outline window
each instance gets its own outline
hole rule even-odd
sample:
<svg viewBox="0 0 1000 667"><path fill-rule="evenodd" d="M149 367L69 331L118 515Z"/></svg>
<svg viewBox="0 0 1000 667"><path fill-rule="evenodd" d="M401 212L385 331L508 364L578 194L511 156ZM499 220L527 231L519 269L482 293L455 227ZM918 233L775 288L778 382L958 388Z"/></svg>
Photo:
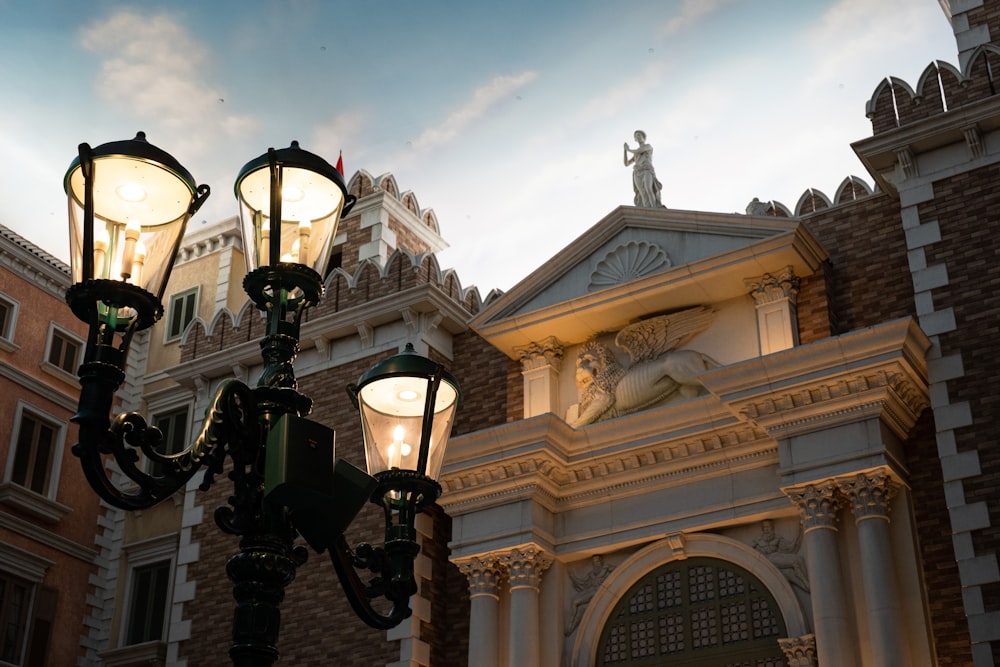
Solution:
<svg viewBox="0 0 1000 667"><path fill-rule="evenodd" d="M21 401L15 411L2 483L0 483L0 503L10 505L47 523L57 523L72 509L56 501L66 430L65 423Z"/></svg>
<svg viewBox="0 0 1000 667"><path fill-rule="evenodd" d="M22 411L16 437L10 474L10 481L43 496L49 496L52 489L52 469L57 441L57 437L60 427L26 411Z"/></svg>
<svg viewBox="0 0 1000 667"><path fill-rule="evenodd" d="M185 449L187 445L188 423L188 409L186 406L181 408L153 415L152 422L163 434L163 443L159 451L164 454L174 454ZM150 467L150 474L157 475L162 474L162 465L154 463Z"/></svg>
<svg viewBox="0 0 1000 667"><path fill-rule="evenodd" d="M0 349L5 349L9 351L15 351L16 347L13 342L18 309L18 303L6 295L0 294Z"/></svg>
<svg viewBox="0 0 1000 667"><path fill-rule="evenodd" d="M9 663L20 664L25 647L28 615L34 586L28 582L0 572L0 660Z"/></svg>
<svg viewBox="0 0 1000 667"><path fill-rule="evenodd" d="M784 620L772 595L751 573L729 562L710 558L692 558L667 564L646 575L629 589L615 607L601 634L595 664L599 666L614 665L629 667L644 665L703 665L707 667L781 667L788 663L776 639L786 636Z"/></svg>
<svg viewBox="0 0 1000 667"><path fill-rule="evenodd" d="M28 667L42 667L47 664L47 651L52 631L59 591L43 584L46 573L54 562L16 546L0 543L0 663L5 664L11 663Z"/></svg>
<svg viewBox="0 0 1000 667"><path fill-rule="evenodd" d="M107 664L126 664L154 664L152 658L164 650L168 637L167 627L172 598L174 567L177 552L178 534L165 535L124 546L123 551L128 563L128 577L126 585L126 603L118 646L101 653ZM144 662L139 661L139 657L149 658Z"/></svg>
<svg viewBox="0 0 1000 667"><path fill-rule="evenodd" d="M157 641L163 638L164 624L166 613L171 565L171 561L167 559L136 567L132 570L132 582L129 603L129 612L127 632L125 643L129 645L152 641Z"/></svg>
<svg viewBox="0 0 1000 667"><path fill-rule="evenodd" d="M178 339L196 315L198 302L198 288L194 288L171 296L169 304L168 329L166 335L166 341Z"/></svg>
<svg viewBox="0 0 1000 667"><path fill-rule="evenodd" d="M47 358L48 363L70 374L76 375L79 364L80 351L82 346L80 342L54 327L51 332Z"/></svg>

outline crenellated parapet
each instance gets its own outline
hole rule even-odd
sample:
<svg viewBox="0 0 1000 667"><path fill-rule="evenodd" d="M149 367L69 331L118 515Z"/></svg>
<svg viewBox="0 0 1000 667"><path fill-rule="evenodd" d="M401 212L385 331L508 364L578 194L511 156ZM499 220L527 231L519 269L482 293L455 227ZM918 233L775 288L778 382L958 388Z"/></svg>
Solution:
<svg viewBox="0 0 1000 667"><path fill-rule="evenodd" d="M403 292L427 288L433 289L449 302L459 317L466 320L478 313L483 303L476 286L464 288L457 274L452 268L442 270L435 255L428 253L415 256L403 250L396 250L383 267L373 260L363 261L352 275L340 268L331 271L325 282L325 292L322 300L308 312L305 322L316 320L353 309L363 309L373 302L398 295ZM251 341L259 340L264 334L264 322L252 303L248 299L236 315L227 309L220 310L209 325L199 318L192 321L181 340L181 362L187 361Z"/></svg>
<svg viewBox="0 0 1000 667"><path fill-rule="evenodd" d="M915 88L897 77L888 77L878 84L866 106L866 114L872 123L874 135L900 128L924 119L956 109L995 95L1000 85L1000 47L993 44L982 44L970 53L962 69L941 60L930 63L917 80Z"/></svg>
<svg viewBox="0 0 1000 667"><path fill-rule="evenodd" d="M832 198L819 189L811 188L806 189L796 203L793 210L781 202L774 200L763 202L756 198L747 206L746 211L747 215L758 215L789 218L796 217L804 217L828 208L852 202L874 194L878 191L859 177L851 175L845 178L836 189Z"/></svg>
<svg viewBox="0 0 1000 667"><path fill-rule="evenodd" d="M359 169L352 177L348 184L348 191L359 199L381 192L384 192L399 202L423 223L427 227L436 234L440 234L440 229L436 214L429 208L421 209L415 194L409 190L401 192L394 175L389 172L376 177L363 169Z"/></svg>

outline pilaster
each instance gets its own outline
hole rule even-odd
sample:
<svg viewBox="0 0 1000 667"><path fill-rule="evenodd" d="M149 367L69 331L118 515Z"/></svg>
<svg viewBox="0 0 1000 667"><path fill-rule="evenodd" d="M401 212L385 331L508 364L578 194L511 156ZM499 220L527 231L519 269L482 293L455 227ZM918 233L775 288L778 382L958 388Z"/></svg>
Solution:
<svg viewBox="0 0 1000 667"><path fill-rule="evenodd" d="M749 283L750 293L755 303L758 325L760 352L764 355L795 347L799 342L799 335L797 323L797 297L799 290L800 279L794 275L793 267L788 267L776 275L764 274L760 279Z"/></svg>
<svg viewBox="0 0 1000 667"><path fill-rule="evenodd" d="M554 337L549 337L543 340L514 348L520 358L524 387L524 417L528 418L549 412L556 413L558 404L558 381L563 355L563 345Z"/></svg>

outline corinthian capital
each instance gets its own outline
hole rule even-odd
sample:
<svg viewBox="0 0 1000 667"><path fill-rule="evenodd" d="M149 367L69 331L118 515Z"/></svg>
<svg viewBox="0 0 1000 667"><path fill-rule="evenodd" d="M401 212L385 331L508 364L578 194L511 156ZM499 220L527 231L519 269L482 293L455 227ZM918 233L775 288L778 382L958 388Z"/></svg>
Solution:
<svg viewBox="0 0 1000 667"><path fill-rule="evenodd" d="M476 556L471 558L456 562L457 568L468 578L470 597L489 596L498 599L498 582L503 569L495 556Z"/></svg>
<svg viewBox="0 0 1000 667"><path fill-rule="evenodd" d="M765 274L758 280L749 283L750 293L758 306L785 298L795 303L799 290L800 280L794 273L792 267L788 267L776 275L770 274Z"/></svg>
<svg viewBox="0 0 1000 667"><path fill-rule="evenodd" d="M836 513L839 506L839 501L836 484L831 481L827 481L815 485L811 484L803 487L795 487L783 489L784 492L799 509L801 514L804 532L819 528L825 528L836 529Z"/></svg>
<svg viewBox="0 0 1000 667"><path fill-rule="evenodd" d="M787 658L789 667L815 667L817 658L815 636L814 634L808 634L800 637L783 639L778 639L779 645Z"/></svg>
<svg viewBox="0 0 1000 667"><path fill-rule="evenodd" d="M514 348L519 356L523 371L533 370L547 365L559 370L562 362L564 347L556 338L551 336L543 340Z"/></svg>
<svg viewBox="0 0 1000 667"><path fill-rule="evenodd" d="M528 546L516 548L504 554L498 556L499 561L506 567L511 591L521 588L530 588L538 591L542 574L551 564L554 560L535 546Z"/></svg>
<svg viewBox="0 0 1000 667"><path fill-rule="evenodd" d="M890 500L895 494L897 487L890 476L882 471L875 473L862 473L847 479L839 480L839 484L845 495L850 500L856 521L874 518L888 519L890 510Z"/></svg>

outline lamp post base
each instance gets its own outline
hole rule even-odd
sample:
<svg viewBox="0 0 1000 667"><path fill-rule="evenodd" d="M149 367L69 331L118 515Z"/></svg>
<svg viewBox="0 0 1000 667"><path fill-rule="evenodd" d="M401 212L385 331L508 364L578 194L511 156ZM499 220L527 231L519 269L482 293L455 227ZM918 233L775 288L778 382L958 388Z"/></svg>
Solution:
<svg viewBox="0 0 1000 667"><path fill-rule="evenodd" d="M233 584L233 592L236 603L233 626L233 643L230 650L231 663L237 667L271 667L278 658L277 642L280 628L280 606L285 594L285 587L294 580L296 568L306 560L306 550L301 547L293 547L291 542L276 535L245 535L240 541L240 552L232 557L227 564L227 573Z"/></svg>

